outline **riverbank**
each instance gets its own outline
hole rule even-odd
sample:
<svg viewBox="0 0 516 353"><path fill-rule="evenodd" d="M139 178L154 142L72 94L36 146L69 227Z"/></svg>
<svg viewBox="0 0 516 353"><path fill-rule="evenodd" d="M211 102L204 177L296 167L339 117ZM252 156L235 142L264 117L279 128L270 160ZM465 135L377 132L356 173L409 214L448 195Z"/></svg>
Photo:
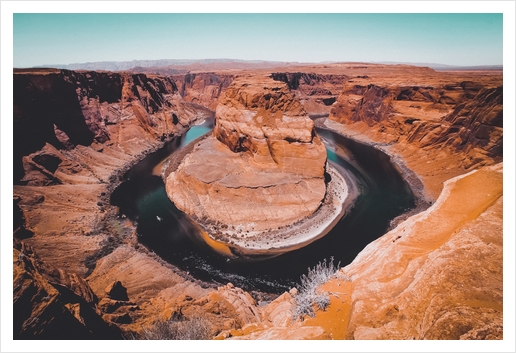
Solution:
<svg viewBox="0 0 516 353"><path fill-rule="evenodd" d="M403 157L393 151L389 148L392 144L386 143L376 142L365 135L349 130L343 125L326 118L321 118L314 121L317 127L330 130L342 136L372 147L383 152L389 156L391 162L409 186L414 196L415 207L392 220L390 225L389 230L393 229L404 220L425 210L432 205L435 201L433 197L431 197L422 180L412 169L408 167Z"/></svg>

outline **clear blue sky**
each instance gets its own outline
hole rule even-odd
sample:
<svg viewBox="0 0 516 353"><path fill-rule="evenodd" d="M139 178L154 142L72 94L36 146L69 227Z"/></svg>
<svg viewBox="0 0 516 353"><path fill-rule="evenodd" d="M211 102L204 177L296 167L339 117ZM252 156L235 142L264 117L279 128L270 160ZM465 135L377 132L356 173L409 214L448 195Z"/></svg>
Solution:
<svg viewBox="0 0 516 353"><path fill-rule="evenodd" d="M502 65L503 14L331 14L109 14L24 14L13 14L14 26L14 67L28 67L40 65L77 63L99 61L126 61L130 60L231 58L236 59L311 62L334 61L384 61L432 63L455 65Z"/></svg>

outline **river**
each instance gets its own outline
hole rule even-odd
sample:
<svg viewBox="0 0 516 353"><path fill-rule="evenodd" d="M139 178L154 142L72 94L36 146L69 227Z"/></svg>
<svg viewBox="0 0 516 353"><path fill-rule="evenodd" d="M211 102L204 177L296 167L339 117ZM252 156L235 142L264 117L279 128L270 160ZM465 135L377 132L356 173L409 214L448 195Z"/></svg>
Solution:
<svg viewBox="0 0 516 353"><path fill-rule="evenodd" d="M184 135L173 138L160 150L148 156L138 163L125 174L124 181L112 194L111 201L116 206L136 224L139 241L155 252L165 260L190 273L193 277L206 282L218 284L232 283L248 291L257 290L270 293L281 293L297 285L302 274L322 260L334 257L334 264L348 265L364 247L385 233L394 218L414 208L414 197L407 183L391 163L388 155L372 147L349 139L329 130L317 128L316 132L326 145L329 159L340 168L344 168L352 174L356 180L360 193L353 208L341 219L327 235L304 247L273 258L250 262L245 262L223 257L197 241L187 233L195 231L190 222L167 197L162 177L156 175L156 170L167 156L183 149L190 143L213 128L213 120L206 120L203 124L194 126Z"/></svg>

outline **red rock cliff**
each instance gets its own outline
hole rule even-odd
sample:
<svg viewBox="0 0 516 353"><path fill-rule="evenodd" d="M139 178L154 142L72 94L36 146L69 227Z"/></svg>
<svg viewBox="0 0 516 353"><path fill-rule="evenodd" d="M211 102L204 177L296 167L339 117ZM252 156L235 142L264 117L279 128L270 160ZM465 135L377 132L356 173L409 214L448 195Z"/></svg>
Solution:
<svg viewBox="0 0 516 353"><path fill-rule="evenodd" d="M318 208L325 194L324 176L326 159L326 149L319 139L314 135L313 124L285 84L265 77L239 77L229 86L217 107L215 128L212 137L205 139L186 157L177 170L169 175L166 183L168 195L180 209L200 220L205 219L212 222L219 222L244 231L261 231L290 224L306 217Z"/></svg>
<svg viewBox="0 0 516 353"><path fill-rule="evenodd" d="M122 149L130 154L151 147L131 147L127 142L137 136L133 133L148 135L150 139L164 138L179 131L177 126L187 126L196 109L187 105L177 93L177 88L171 78L150 78L142 74L135 75L115 73L81 72L48 69L43 71L35 70L16 70L13 77L14 93L14 178L17 183L22 177L24 183L36 185L62 182L57 175L59 167L71 169L67 174L75 175L87 172L66 155L88 146L121 144L126 144ZM42 149L35 155L28 155ZM66 163L61 163L66 159L70 160ZM137 133L135 129L144 130Z"/></svg>

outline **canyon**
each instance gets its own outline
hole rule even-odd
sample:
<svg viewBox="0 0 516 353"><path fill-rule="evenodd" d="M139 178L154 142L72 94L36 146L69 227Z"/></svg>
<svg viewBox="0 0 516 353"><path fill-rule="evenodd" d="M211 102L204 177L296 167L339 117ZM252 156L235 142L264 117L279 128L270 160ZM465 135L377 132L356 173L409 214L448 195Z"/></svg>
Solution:
<svg viewBox="0 0 516 353"><path fill-rule="evenodd" d="M14 339L120 339L142 334L159 320L207 320L214 339L503 339L503 84L501 71L437 71L423 67L359 63L232 69L203 68L185 73L141 73L134 71L106 72L41 69L15 70L13 75L14 111L13 277ZM384 235L371 243L319 289L329 294L330 303L326 310L317 310L314 317L295 318L296 288L279 295L244 290L229 283L208 283L169 263L139 241L135 223L110 203L110 195L124 180L126 172L140 160L163 147L170 140L185 133L192 126L215 116L216 122L213 135L195 142L194 150L164 176L171 199L188 214L216 219L208 212L221 206L210 196L189 205L195 197L241 187L242 181L263 185L275 182L281 195L302 194L302 207L292 207L292 202L283 199L290 207L274 209L275 227L295 222L318 209L325 195L326 150L319 137L312 132L316 125L385 152L412 188L417 201L416 209L400 217ZM222 201L226 207L233 207L226 217L242 217L234 223L243 223L267 203L246 190ZM236 181L223 165L227 164L250 176ZM271 226L252 220L260 231Z"/></svg>
<svg viewBox="0 0 516 353"><path fill-rule="evenodd" d="M213 135L202 139L174 171L168 170L165 176L167 195L177 207L196 220L206 230L210 227L210 242L218 242L230 254L277 254L299 246L317 238L317 230L298 232L304 228L318 228L311 225L317 222L330 223L341 214L341 205L346 198L348 188L342 177L327 162L325 146L315 134L313 122L293 95L286 84L268 77L236 77L217 104ZM331 182L325 183L325 174L331 175Z"/></svg>

